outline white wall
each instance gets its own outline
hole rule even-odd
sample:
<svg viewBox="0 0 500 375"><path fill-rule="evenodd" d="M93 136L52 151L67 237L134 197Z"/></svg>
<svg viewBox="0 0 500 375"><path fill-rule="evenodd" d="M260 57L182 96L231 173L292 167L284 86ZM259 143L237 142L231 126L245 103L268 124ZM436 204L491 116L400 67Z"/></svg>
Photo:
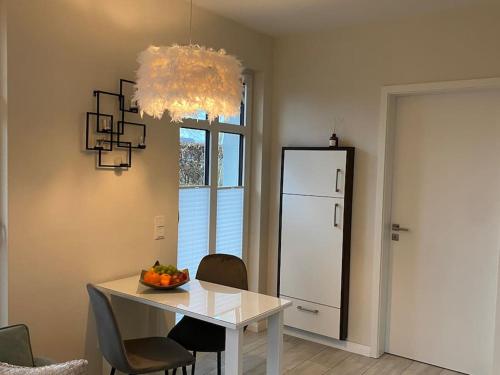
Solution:
<svg viewBox="0 0 500 375"><path fill-rule="evenodd" d="M500 76L500 48L498 48L500 7L492 6L465 9L389 22L339 29L327 32L279 38L275 44L273 123L273 134L271 144L271 174L268 291L276 290L276 275L280 148L285 145L326 145L336 117L344 119L338 131L342 144L356 147L352 244L349 326L349 341L370 345L372 258L374 247L374 219L380 90L383 85L478 78Z"/></svg>
<svg viewBox="0 0 500 375"><path fill-rule="evenodd" d="M85 112L94 109L93 89L116 90L119 78L134 78L137 54L151 44L187 43L189 3L179 0L46 0L7 0L8 97L9 279L9 323L25 322L30 326L35 353L61 360L84 356L92 361L91 373L96 373L99 359L85 288L86 283L103 281L134 273L158 259L175 264L176 256L178 197L178 127L169 123L167 118L157 121L145 118L148 128L147 150L133 153L133 168L122 173L95 169L94 154L81 150ZM208 46L225 49L241 58L245 66L256 71L258 95L267 99L259 104L256 130L265 132L264 120L269 117L269 94L272 63L272 39L195 7L193 23L194 40ZM158 317L154 313L144 312L120 317L128 327L134 326L136 333ZM153 216L164 213L166 220L166 241L153 241ZM257 176L263 171L261 162L252 169ZM255 285L259 268L250 266ZM259 210L258 202L252 202L252 210ZM261 220L255 219L252 225L261 226ZM251 260L260 262L258 254Z"/></svg>

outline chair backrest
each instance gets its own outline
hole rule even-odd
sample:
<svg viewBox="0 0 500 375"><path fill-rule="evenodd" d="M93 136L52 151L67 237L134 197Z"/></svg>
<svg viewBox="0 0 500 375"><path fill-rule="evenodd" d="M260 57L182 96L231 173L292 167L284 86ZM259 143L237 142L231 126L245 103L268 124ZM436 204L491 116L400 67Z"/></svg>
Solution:
<svg viewBox="0 0 500 375"><path fill-rule="evenodd" d="M215 283L240 289L248 290L248 285L247 270L243 261L239 258L235 256L227 254L211 254L206 256L201 260L196 277L199 280Z"/></svg>
<svg viewBox="0 0 500 375"><path fill-rule="evenodd" d="M29 331L27 325L22 324L0 328L0 362L7 363L13 365L27 367L34 367L34 362L30 341Z"/></svg>
<svg viewBox="0 0 500 375"><path fill-rule="evenodd" d="M100 349L105 358L111 366L123 372L129 372L130 366L126 353L120 331L110 303L107 297L99 290L91 284L87 284L87 289L97 325L97 331Z"/></svg>

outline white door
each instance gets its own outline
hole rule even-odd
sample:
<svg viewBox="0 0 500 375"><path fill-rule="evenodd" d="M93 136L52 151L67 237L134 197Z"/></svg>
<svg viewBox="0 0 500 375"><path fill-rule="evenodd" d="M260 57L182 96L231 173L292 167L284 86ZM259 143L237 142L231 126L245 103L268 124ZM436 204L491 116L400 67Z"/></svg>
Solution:
<svg viewBox="0 0 500 375"><path fill-rule="evenodd" d="M489 374L491 369L494 336L500 225L500 90L400 97L397 102L392 207L392 222L410 230L391 233L399 236L399 241L393 240L390 255L389 297L387 344L387 352L461 372L477 375Z"/></svg>
<svg viewBox="0 0 500 375"><path fill-rule="evenodd" d="M291 195L283 194L282 218L280 288L280 294L286 296L330 306L340 308L343 225L343 199L311 196ZM328 283L323 282L328 274Z"/></svg>
<svg viewBox="0 0 500 375"><path fill-rule="evenodd" d="M285 150L285 158L283 178L283 193L319 196L340 197L344 197L344 189L346 161L347 152L340 150L336 151L324 150Z"/></svg>

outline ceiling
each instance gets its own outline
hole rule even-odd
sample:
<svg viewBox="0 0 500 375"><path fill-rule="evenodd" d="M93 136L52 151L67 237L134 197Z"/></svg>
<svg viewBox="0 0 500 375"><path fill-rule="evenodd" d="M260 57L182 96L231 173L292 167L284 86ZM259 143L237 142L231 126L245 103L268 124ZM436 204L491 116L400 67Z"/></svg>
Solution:
<svg viewBox="0 0 500 375"><path fill-rule="evenodd" d="M194 4L218 14L234 20L251 28L273 36L277 36L307 32L311 32L359 23L392 19L413 15L436 12L460 7L476 5L484 3L494 3L499 0L193 0Z"/></svg>

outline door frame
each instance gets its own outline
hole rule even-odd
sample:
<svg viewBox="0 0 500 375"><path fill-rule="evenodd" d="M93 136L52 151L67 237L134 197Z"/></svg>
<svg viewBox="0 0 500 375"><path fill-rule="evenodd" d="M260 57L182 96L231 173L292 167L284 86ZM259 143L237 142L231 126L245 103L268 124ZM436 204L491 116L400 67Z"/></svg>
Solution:
<svg viewBox="0 0 500 375"><path fill-rule="evenodd" d="M392 188L392 172L393 164L396 99L403 96L448 93L500 89L500 78L487 78L481 79L402 85L384 86L381 91L380 120L378 134L379 139L378 150L375 219L372 288L371 341L370 346L371 350L370 355L377 358L381 356L385 351L388 292L388 257L390 249ZM497 333L495 347L500 346L500 340ZM497 308L496 321L500 322L500 312Z"/></svg>

